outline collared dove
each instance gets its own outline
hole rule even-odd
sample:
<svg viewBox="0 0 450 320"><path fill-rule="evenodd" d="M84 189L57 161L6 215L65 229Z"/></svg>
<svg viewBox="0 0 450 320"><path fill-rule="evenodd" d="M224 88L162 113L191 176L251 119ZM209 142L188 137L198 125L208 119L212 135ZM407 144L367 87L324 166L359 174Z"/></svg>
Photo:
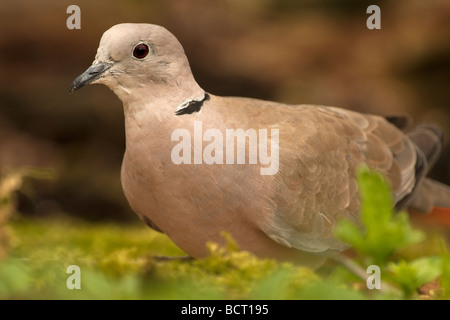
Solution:
<svg viewBox="0 0 450 320"><path fill-rule="evenodd" d="M146 24L118 24L103 33L94 63L72 83L70 93L90 83L101 83L109 87L123 103L125 118L126 146L121 173L123 190L132 209L151 227L166 234L181 248L193 257L204 257L207 253L206 242L223 243L222 232L228 232L242 249L263 257L294 261L311 266L318 266L329 254L347 249L345 245L333 236L333 230L339 218L359 222L359 200L355 169L362 164L384 173L392 187L396 210L408 207L427 213L434 206L450 208L450 188L424 177L441 151L442 135L433 125L421 125L406 133L402 131L402 118L388 118L331 107L311 105L290 105L248 98L215 96L204 91L194 79L184 50L174 35L161 26ZM243 152L244 158L233 158L233 152ZM271 164L264 155L271 155ZM244 143L237 142L243 134Z"/></svg>

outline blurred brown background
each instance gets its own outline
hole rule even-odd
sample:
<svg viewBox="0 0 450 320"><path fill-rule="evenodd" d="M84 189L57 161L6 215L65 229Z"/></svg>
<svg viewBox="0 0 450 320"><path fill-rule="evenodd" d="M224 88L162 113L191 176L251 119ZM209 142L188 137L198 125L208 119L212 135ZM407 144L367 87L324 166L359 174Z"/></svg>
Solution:
<svg viewBox="0 0 450 320"><path fill-rule="evenodd" d="M73 80L92 63L102 33L114 24L125 22L145 22L163 25L176 35L184 47L197 80L204 89L214 94L248 96L290 103L308 103L338 106L383 115L409 113L418 122L436 122L450 138L450 0L400 0L392 1L334 0L241 0L211 1L207 0L109 1L1 0L0 9L0 169L29 165L55 169L58 175L55 181L34 181L19 194L22 212L39 216L63 212L91 219L136 219L126 203L120 184L120 168L124 147L124 132L121 102L105 86L91 86L69 96L68 89ZM432 174L438 180L450 183L450 155L448 139L443 155ZM381 6L381 30L368 30L366 9L371 3ZM74 3L81 8L81 30L68 30L66 8Z"/></svg>

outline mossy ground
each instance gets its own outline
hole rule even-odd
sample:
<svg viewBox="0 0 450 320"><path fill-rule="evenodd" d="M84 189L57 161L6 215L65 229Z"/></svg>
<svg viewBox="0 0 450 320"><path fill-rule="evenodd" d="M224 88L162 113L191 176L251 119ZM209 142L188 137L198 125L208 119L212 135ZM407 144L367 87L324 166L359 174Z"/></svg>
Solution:
<svg viewBox="0 0 450 320"><path fill-rule="evenodd" d="M182 257L187 255L166 236L150 229L142 223L99 222L95 223L73 218L63 214L45 218L28 218L14 211L14 190L20 187L21 174L14 173L0 180L0 214L3 218L0 229L3 240L0 244L0 299L444 299L449 297L450 287L450 259L446 247L445 234L420 232L412 226L406 213L394 214L389 205L389 190L381 176L363 169L359 174L359 183L361 187L363 229L342 221L335 234L355 249L353 256L341 256L315 271L293 264L261 259L240 250L226 234L227 247L220 247L212 243L208 244L209 257L199 260L177 259L161 259L157 257ZM375 263L380 271L381 289L369 289L366 280L373 274L365 269ZM80 267L76 280L74 271L68 272L68 267L74 265ZM79 288L69 289L75 282L80 284Z"/></svg>
<svg viewBox="0 0 450 320"><path fill-rule="evenodd" d="M12 249L8 258L0 262L0 298L35 299L230 299L282 299L295 298L301 288L319 281L319 277L311 270L289 264L281 264L275 261L259 259L246 252L238 251L231 241L228 248L220 248L211 243L210 247L211 257L201 260L158 259L154 256L185 256L166 236L149 229L144 225L121 225L114 223L93 224L71 219L43 219L35 220L22 218L9 224L14 234L11 240ZM71 274L66 272L69 265L76 265L80 267L81 289L68 289L66 283Z"/></svg>

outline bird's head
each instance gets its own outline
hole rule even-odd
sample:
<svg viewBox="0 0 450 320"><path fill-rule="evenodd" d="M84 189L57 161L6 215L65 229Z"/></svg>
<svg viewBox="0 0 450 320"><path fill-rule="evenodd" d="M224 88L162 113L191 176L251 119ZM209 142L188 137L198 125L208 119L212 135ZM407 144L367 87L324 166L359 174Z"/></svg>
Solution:
<svg viewBox="0 0 450 320"><path fill-rule="evenodd" d="M182 46L174 35L161 26L149 24L137 24L126 23L113 26L103 34L94 62L87 70L75 79L70 88L71 93L90 83L100 83L109 87L123 101L127 96L135 94L137 90L158 91L158 87L168 91L174 88L178 90L195 90L197 85L192 75L190 67Z"/></svg>

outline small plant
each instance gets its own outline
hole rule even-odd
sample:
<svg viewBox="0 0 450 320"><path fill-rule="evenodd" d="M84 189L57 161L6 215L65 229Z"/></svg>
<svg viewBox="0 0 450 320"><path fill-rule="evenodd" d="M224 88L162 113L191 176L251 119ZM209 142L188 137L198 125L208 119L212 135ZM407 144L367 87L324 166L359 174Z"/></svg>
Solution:
<svg viewBox="0 0 450 320"><path fill-rule="evenodd" d="M410 261L399 257L399 253L405 248L409 248L425 239L424 233L413 228L410 223L406 212L395 213L393 207L392 194L388 184L381 174L362 166L359 170L357 175L361 201L361 213L362 227L347 221L340 221L335 235L351 246L358 254L360 266L365 269L369 265L378 265L388 286L393 286L401 290L401 298L411 298L421 286L443 275L444 266L442 257L436 256L428 256Z"/></svg>
<svg viewBox="0 0 450 320"><path fill-rule="evenodd" d="M345 242L349 243L366 261L365 262L369 264L385 265L394 252L398 250L418 242L424 239L423 233L412 228L408 220L408 214L405 212L394 213L393 206L393 202L390 189L382 175L365 167L361 167L357 175L361 201L361 217L363 228L349 221L341 221L336 231L337 236Z"/></svg>
<svg viewBox="0 0 450 320"><path fill-rule="evenodd" d="M42 169L27 167L23 168L6 170L0 175L0 259L6 257L9 245L9 236L10 232L7 227L7 223L9 219L16 207L15 194L22 186L25 179L30 177L40 179L53 177L53 171L46 169Z"/></svg>
<svg viewBox="0 0 450 320"><path fill-rule="evenodd" d="M6 257L8 251L9 245L9 231L7 226L7 222L13 210L14 205L12 200L14 192L19 189L22 183L22 175L17 172L0 177L0 260Z"/></svg>
<svg viewBox="0 0 450 320"><path fill-rule="evenodd" d="M24 266L20 259L8 259L8 254L11 249L11 240L12 232L8 225L8 222L16 207L16 200L15 196L17 191L21 188L25 179L29 177L41 179L46 178L52 178L54 174L52 170L33 168L24 168L4 171L0 178L0 298L4 296L15 297L16 294L24 292L29 289L29 274L24 270Z"/></svg>

